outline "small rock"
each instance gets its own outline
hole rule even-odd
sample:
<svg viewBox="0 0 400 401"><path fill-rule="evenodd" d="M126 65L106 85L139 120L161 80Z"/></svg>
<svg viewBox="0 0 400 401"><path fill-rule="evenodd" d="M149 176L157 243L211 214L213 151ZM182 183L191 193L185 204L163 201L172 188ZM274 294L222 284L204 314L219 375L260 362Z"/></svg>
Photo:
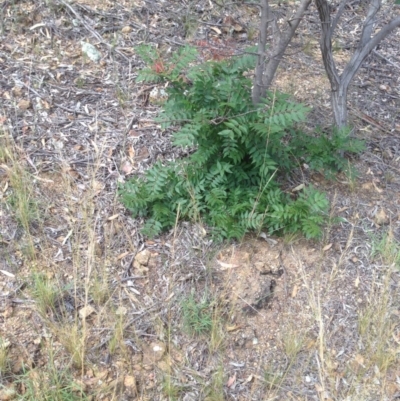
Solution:
<svg viewBox="0 0 400 401"><path fill-rule="evenodd" d="M151 256L151 252L146 249L137 254L135 258L135 261L139 263L140 265L147 266Z"/></svg>
<svg viewBox="0 0 400 401"><path fill-rule="evenodd" d="M82 51L91 61L96 62L96 63L100 61L101 57L101 55L99 51L94 46L89 43L85 42L81 42L82 50Z"/></svg>
<svg viewBox="0 0 400 401"><path fill-rule="evenodd" d="M135 261L133 263L133 268L135 269L135 273L139 274L140 275L145 275L147 274L149 269L145 266L141 265L139 262Z"/></svg>
<svg viewBox="0 0 400 401"><path fill-rule="evenodd" d="M128 311L126 307L122 306L120 306L120 308L119 306L115 312L115 314L119 316L123 316L127 314L127 310Z"/></svg>
<svg viewBox="0 0 400 401"><path fill-rule="evenodd" d="M79 312L79 316L82 318L80 319L85 319L94 313L95 313L95 309L91 306L89 305L85 307L83 307Z"/></svg>
<svg viewBox="0 0 400 401"><path fill-rule="evenodd" d="M121 30L121 31L123 34L127 34L131 32L132 32L132 27L128 26L124 26Z"/></svg>
<svg viewBox="0 0 400 401"><path fill-rule="evenodd" d="M374 220L377 225L384 225L389 223L389 218L384 210L385 209L380 209L376 214L374 217Z"/></svg>
<svg viewBox="0 0 400 401"><path fill-rule="evenodd" d="M135 396L137 393L136 380L134 376L129 375L124 377L124 384L127 395L128 395L131 397Z"/></svg>
<svg viewBox="0 0 400 401"><path fill-rule="evenodd" d="M124 381L124 385L127 387L132 387L136 386L136 380L134 376L128 376L130 375L126 376L125 375Z"/></svg>

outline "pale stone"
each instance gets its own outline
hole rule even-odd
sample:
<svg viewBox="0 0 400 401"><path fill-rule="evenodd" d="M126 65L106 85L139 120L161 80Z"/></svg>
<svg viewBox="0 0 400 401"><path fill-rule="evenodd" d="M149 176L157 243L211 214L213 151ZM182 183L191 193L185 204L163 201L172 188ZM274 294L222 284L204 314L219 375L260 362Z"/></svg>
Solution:
<svg viewBox="0 0 400 401"><path fill-rule="evenodd" d="M374 218L375 222L377 225L381 225L388 224L389 222L389 218L384 210L385 209L380 209L376 214Z"/></svg>
<svg viewBox="0 0 400 401"><path fill-rule="evenodd" d="M91 306L90 305L83 307L79 312L79 317L80 315L81 319L85 319L94 313L95 313L95 309Z"/></svg>
<svg viewBox="0 0 400 401"><path fill-rule="evenodd" d="M120 308L119 306L115 312L115 314L119 316L123 316L127 314L127 310L128 311L126 307L122 306L120 306Z"/></svg>
<svg viewBox="0 0 400 401"><path fill-rule="evenodd" d="M139 263L140 265L147 266L151 256L151 252L146 249L137 254L135 258L135 261Z"/></svg>

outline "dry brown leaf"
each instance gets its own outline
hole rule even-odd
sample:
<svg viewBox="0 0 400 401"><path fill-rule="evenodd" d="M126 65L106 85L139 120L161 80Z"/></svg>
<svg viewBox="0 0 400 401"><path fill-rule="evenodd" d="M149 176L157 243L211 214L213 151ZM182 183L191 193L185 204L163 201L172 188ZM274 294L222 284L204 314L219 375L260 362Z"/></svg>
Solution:
<svg viewBox="0 0 400 401"><path fill-rule="evenodd" d="M17 105L20 110L26 110L30 108L31 106L31 102L29 100L25 100L23 99L19 101Z"/></svg>
<svg viewBox="0 0 400 401"><path fill-rule="evenodd" d="M212 30L219 35L223 34L222 33L221 30L216 27L211 27L210 29Z"/></svg>
<svg viewBox="0 0 400 401"><path fill-rule="evenodd" d="M226 331L229 332L235 331L243 327L240 325L234 325L232 326L226 326Z"/></svg>
<svg viewBox="0 0 400 401"><path fill-rule="evenodd" d="M93 190L95 191L96 195L100 193L104 188L104 184L102 182L95 180L93 180L92 185Z"/></svg>
<svg viewBox="0 0 400 401"><path fill-rule="evenodd" d="M364 362L364 357L362 355L358 354L357 353L354 359L360 366L363 366Z"/></svg>
<svg viewBox="0 0 400 401"><path fill-rule="evenodd" d="M73 169L70 169L65 172L70 175L73 178L78 179L80 176L79 172Z"/></svg>
<svg viewBox="0 0 400 401"><path fill-rule="evenodd" d="M332 243L328 244L327 245L323 247L323 252L325 252L332 248L333 243L332 245Z"/></svg>
<svg viewBox="0 0 400 401"><path fill-rule="evenodd" d="M128 150L128 154L131 159L133 159L135 155L135 151L133 147L134 146L130 146Z"/></svg>
<svg viewBox="0 0 400 401"><path fill-rule="evenodd" d="M373 184L370 182L362 184L362 189L365 190L369 191L373 190Z"/></svg>
<svg viewBox="0 0 400 401"><path fill-rule="evenodd" d="M133 170L133 166L129 161L125 161L122 166L121 169L124 174L125 172L125 175L129 175L132 171Z"/></svg>
<svg viewBox="0 0 400 401"><path fill-rule="evenodd" d="M299 185L292 189L292 192L296 192L302 190L305 186L305 184L303 183Z"/></svg>
<svg viewBox="0 0 400 401"><path fill-rule="evenodd" d="M150 156L150 154L147 148L145 147L138 152L137 157L136 156L137 161L142 161L146 159Z"/></svg>
<svg viewBox="0 0 400 401"><path fill-rule="evenodd" d="M170 294L169 295L165 300L164 302L167 302L174 297L175 293L173 292Z"/></svg>
<svg viewBox="0 0 400 401"><path fill-rule="evenodd" d="M120 260L127 256L129 253L130 252L125 252L121 253L121 254L117 256L117 260Z"/></svg>
<svg viewBox="0 0 400 401"><path fill-rule="evenodd" d="M234 375L229 378L226 384L226 385L228 388L232 387L235 382L236 382L236 372Z"/></svg>
<svg viewBox="0 0 400 401"><path fill-rule="evenodd" d="M141 135L140 133L132 129L128 132L128 136L136 138L140 137Z"/></svg>
<svg viewBox="0 0 400 401"><path fill-rule="evenodd" d="M16 96L21 96L22 92L22 87L20 86L14 86L12 89L13 94Z"/></svg>
<svg viewBox="0 0 400 401"><path fill-rule="evenodd" d="M372 182L375 189L378 193L382 193L384 191L378 187L377 186L374 181Z"/></svg>

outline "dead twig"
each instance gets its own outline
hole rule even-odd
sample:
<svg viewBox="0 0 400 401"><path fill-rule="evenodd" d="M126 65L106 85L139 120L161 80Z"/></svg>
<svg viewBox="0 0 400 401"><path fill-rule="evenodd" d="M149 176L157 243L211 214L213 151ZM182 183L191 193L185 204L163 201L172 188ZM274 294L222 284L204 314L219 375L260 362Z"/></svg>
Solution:
<svg viewBox="0 0 400 401"><path fill-rule="evenodd" d="M400 66L399 66L388 59L379 53L375 50L374 50L371 52L379 58L385 61L389 64L393 66L398 69L400 69Z"/></svg>

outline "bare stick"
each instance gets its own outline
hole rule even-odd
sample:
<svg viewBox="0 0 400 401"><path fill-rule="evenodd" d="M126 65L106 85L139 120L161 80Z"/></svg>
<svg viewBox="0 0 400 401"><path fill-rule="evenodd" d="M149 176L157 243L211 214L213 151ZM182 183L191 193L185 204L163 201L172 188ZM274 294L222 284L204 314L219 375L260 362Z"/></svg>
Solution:
<svg viewBox="0 0 400 401"><path fill-rule="evenodd" d="M263 90L263 79L264 69L266 57L266 46L267 38L268 24L270 13L269 5L268 0L261 0L261 15L260 28L258 48L258 57L257 64L255 70L255 75L253 83L252 100L254 105L259 104Z"/></svg>

